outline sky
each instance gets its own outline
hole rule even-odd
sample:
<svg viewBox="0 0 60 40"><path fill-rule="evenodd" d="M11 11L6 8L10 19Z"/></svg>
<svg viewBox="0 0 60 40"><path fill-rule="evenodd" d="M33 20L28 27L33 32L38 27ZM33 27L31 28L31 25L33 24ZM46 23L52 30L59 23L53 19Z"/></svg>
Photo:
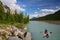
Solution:
<svg viewBox="0 0 60 40"><path fill-rule="evenodd" d="M15 9L19 12L21 12L21 11L25 13L26 15L26 13L30 15L30 18L37 17L41 17L49 14L53 14L55 12L60 9L60 0L1 0L0 1L4 2L3 3L3 4L8 6L13 9Z"/></svg>

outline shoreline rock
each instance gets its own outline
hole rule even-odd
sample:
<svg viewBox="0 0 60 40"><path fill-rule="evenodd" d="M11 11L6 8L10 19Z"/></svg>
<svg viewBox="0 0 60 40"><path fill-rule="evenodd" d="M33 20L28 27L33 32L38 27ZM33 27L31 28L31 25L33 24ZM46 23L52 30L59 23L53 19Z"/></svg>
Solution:
<svg viewBox="0 0 60 40"><path fill-rule="evenodd" d="M31 37L31 33L29 32L27 32L27 34L25 38L25 40L31 40L32 38Z"/></svg>
<svg viewBox="0 0 60 40"><path fill-rule="evenodd" d="M6 39L11 40L7 38L13 37L19 37L16 35L19 35L22 39L26 40L24 39L29 40L27 39L31 40L31 34L28 32L27 31L27 30L26 26L24 29L20 29L14 26L9 25L11 26L9 26L4 29L5 28L1 29L0 30L0 36L3 36L1 37L0 38L0 39L4 40L1 38L4 37ZM27 32L28 33L27 34L25 38L24 35L25 32ZM20 38L18 38L18 39L19 39Z"/></svg>

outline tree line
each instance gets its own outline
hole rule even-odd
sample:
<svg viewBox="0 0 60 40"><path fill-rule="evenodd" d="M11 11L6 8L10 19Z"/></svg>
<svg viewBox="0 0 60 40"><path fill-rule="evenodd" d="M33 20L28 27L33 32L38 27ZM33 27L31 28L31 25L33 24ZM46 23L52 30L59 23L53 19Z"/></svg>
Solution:
<svg viewBox="0 0 60 40"><path fill-rule="evenodd" d="M15 14L11 14L10 10L11 12L10 7L7 11L6 13L3 6L3 4L0 0L0 23L24 23L25 24L29 22L29 15L26 15L26 16L22 13L24 12L18 13L16 9L15 11Z"/></svg>
<svg viewBox="0 0 60 40"><path fill-rule="evenodd" d="M30 20L38 20L36 21L44 20L42 21L46 20L48 20L52 21L50 20L56 21L60 21L60 10L56 11L55 13L44 16L43 17L33 18Z"/></svg>

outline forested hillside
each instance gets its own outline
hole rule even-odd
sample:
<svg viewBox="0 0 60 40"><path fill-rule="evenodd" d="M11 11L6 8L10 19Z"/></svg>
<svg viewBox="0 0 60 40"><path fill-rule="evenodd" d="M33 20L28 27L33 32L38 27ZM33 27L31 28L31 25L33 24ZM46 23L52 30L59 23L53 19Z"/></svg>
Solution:
<svg viewBox="0 0 60 40"><path fill-rule="evenodd" d="M5 12L3 3L0 1L0 23L28 23L29 21L29 15L27 15L25 16L23 12L19 13L18 14L17 10L15 10L15 14L11 14L10 10L11 11L10 7L7 12ZM7 8L7 7L6 6L6 8Z"/></svg>
<svg viewBox="0 0 60 40"><path fill-rule="evenodd" d="M41 17L35 18L30 19L32 20L60 20L60 10L59 10L53 14L51 14Z"/></svg>

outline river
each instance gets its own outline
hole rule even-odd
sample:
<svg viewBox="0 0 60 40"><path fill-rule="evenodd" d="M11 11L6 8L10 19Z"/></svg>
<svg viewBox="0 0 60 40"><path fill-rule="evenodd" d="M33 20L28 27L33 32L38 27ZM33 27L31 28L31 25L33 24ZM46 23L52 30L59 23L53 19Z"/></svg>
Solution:
<svg viewBox="0 0 60 40"><path fill-rule="evenodd" d="M30 23L26 25L28 29L28 32L31 32L32 40L60 40L60 25L54 24L49 23L45 22L34 21L30 21ZM47 32L52 32L52 34L49 34L49 38L43 38L44 34L44 30L47 29L49 31Z"/></svg>

